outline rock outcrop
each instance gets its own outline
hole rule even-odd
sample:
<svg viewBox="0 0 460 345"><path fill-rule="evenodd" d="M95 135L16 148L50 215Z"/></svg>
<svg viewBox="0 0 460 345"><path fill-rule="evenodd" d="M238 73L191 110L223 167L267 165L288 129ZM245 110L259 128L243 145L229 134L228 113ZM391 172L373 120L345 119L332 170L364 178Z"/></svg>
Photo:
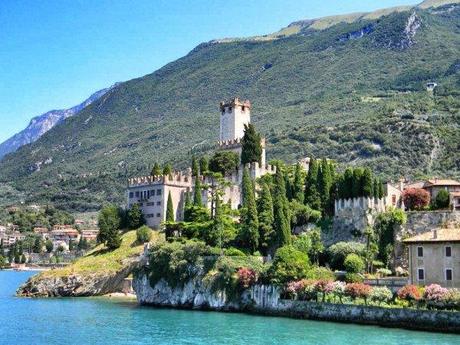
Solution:
<svg viewBox="0 0 460 345"><path fill-rule="evenodd" d="M132 260L124 266L122 270L112 273L101 272L84 274L83 273L64 275L53 275L53 271L44 272L32 277L17 289L17 296L30 297L73 297L96 296L117 292L122 292L124 288L124 280L139 264L139 260Z"/></svg>

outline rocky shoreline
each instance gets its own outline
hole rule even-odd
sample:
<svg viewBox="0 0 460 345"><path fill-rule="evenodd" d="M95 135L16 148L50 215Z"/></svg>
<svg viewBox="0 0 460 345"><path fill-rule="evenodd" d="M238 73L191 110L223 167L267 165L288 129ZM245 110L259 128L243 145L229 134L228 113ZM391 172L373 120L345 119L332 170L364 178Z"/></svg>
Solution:
<svg viewBox="0 0 460 345"><path fill-rule="evenodd" d="M235 299L231 299L222 291L214 293L198 278L193 279L181 287L172 288L162 279L152 288L146 274L140 273L134 277L133 286L136 293L138 302L142 305L186 309L242 312L261 315L281 316L295 318L383 326L419 330L460 334L460 312L422 310L403 308L386 308L373 306L342 304L322 303L287 300L281 299L278 289L273 286L256 285L245 291Z"/></svg>
<svg viewBox="0 0 460 345"><path fill-rule="evenodd" d="M79 297L100 296L112 293L122 292L125 278L129 275L138 264L138 260L124 266L122 270L114 273L96 273L82 274L58 275L49 274L53 271L42 272L30 278L22 285L17 289L17 296L26 297Z"/></svg>

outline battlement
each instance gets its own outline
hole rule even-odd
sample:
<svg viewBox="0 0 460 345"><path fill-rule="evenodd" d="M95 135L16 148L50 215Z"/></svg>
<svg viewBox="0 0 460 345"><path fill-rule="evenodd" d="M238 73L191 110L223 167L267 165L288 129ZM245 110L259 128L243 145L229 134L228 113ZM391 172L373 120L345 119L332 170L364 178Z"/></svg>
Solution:
<svg viewBox="0 0 460 345"><path fill-rule="evenodd" d="M371 211L384 212L387 206L385 197L380 199L371 197L356 197L358 198L342 199L335 200L335 216L340 215L341 211L348 210L354 209L353 210Z"/></svg>
<svg viewBox="0 0 460 345"><path fill-rule="evenodd" d="M221 112L230 111L235 108L241 108L242 111L245 111L246 109L250 110L251 108L251 104L249 100L242 101L237 97L234 98L230 100L220 102L220 108Z"/></svg>
<svg viewBox="0 0 460 345"><path fill-rule="evenodd" d="M166 184L171 185L182 186L186 185L187 186L191 185L192 181L192 177L190 172L182 173L184 172L174 172L170 175L166 175L152 176L153 175L130 178L128 180L128 187L148 186L153 185L159 185Z"/></svg>
<svg viewBox="0 0 460 345"><path fill-rule="evenodd" d="M220 149L229 149L236 148L241 146L241 138L237 138L233 139L221 141L218 141L219 150Z"/></svg>

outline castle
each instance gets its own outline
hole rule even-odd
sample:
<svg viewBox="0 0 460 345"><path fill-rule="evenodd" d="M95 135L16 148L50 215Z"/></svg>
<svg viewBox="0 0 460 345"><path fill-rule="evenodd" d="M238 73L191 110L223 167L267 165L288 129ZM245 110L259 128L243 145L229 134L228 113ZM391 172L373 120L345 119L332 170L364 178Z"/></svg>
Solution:
<svg viewBox="0 0 460 345"><path fill-rule="evenodd" d="M193 192L195 179L190 168L183 172L175 172L168 176L149 176L137 177L128 179L127 198L128 209L137 202L141 209L148 226L156 229L160 228L161 223L165 221L168 195L171 194L175 218L176 221L183 220L185 198L186 192ZM217 150L232 151L240 156L242 149L241 139L244 135L244 126L250 123L251 103L247 100L243 102L236 98L220 103L220 123L219 140L216 147ZM238 169L224 177L230 184L224 189L223 202L229 203L234 210L241 204L241 186L244 167L241 163ZM246 165L253 180L266 174L272 174L276 173L276 167L266 163L265 139L261 138L262 152L261 163L256 162ZM210 196L208 190L202 190L203 206L210 206ZM204 184L209 182L207 177L201 177Z"/></svg>

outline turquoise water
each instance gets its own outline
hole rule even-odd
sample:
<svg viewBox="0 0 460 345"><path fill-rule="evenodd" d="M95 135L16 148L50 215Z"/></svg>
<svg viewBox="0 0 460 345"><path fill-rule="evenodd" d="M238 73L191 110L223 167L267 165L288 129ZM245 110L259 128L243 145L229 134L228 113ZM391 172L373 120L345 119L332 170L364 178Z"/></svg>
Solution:
<svg viewBox="0 0 460 345"><path fill-rule="evenodd" d="M28 299L14 297L15 289L30 276L30 272L0 271L0 345L29 344L37 345L90 344L128 345L139 344L281 344L319 344L324 345L357 344L396 344L400 345L409 344L460 344L460 336L375 327L270 317L262 317L238 314L160 309L138 306L134 303L116 301L103 298Z"/></svg>

